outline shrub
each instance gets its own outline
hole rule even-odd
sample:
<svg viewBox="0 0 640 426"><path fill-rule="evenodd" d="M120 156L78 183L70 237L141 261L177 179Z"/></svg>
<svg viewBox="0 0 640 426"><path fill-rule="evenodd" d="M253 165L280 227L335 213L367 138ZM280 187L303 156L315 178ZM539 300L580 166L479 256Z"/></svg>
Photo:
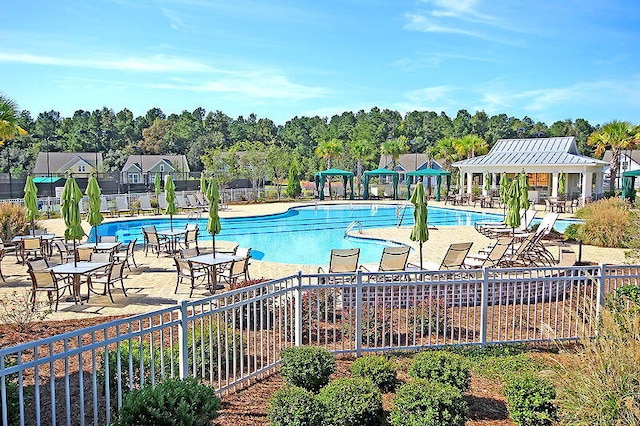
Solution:
<svg viewBox="0 0 640 426"><path fill-rule="evenodd" d="M336 367L335 359L331 353L324 348L308 346L286 348L282 350L280 355L282 360L280 372L287 382L292 385L301 387L312 392L316 392L328 383L330 375L335 371Z"/></svg>
<svg viewBox="0 0 640 426"><path fill-rule="evenodd" d="M637 374L640 369L640 309L622 309L612 312L608 307L601 311L596 338L587 338L582 340L582 349L576 356L563 358L558 372L557 389L561 420L563 424L580 424L632 426L640 424L640 381Z"/></svg>
<svg viewBox="0 0 640 426"><path fill-rule="evenodd" d="M107 363L109 374L109 384L110 394L116 394L119 386L124 394L132 389L137 389L141 387L141 383L146 383L151 382L152 377L159 380L160 376L161 357L162 351L157 347L152 348L148 342L144 340L130 340L121 342L119 347L110 349L105 356L102 357L99 373L99 380L101 388L104 389L106 379ZM120 365L120 372L118 375L118 365Z"/></svg>
<svg viewBox="0 0 640 426"><path fill-rule="evenodd" d="M394 401L394 405L390 413L390 424L394 426L438 426L442 425L463 426L466 422L468 415L468 406L459 389L447 384L435 382L423 379L418 379L398 387Z"/></svg>
<svg viewBox="0 0 640 426"><path fill-rule="evenodd" d="M4 323L8 325L16 331L20 333L28 332L35 322L43 321L46 317L52 314L52 310L49 307L48 303L36 300L35 304L31 304L31 290L24 290L19 293L14 290L11 294L0 300L0 323ZM43 307L46 309L41 309Z"/></svg>
<svg viewBox="0 0 640 426"><path fill-rule="evenodd" d="M126 395L114 425L118 426L139 425L152 425L209 426L217 415L220 405L220 400L215 394L213 389L203 384L198 383L195 379L189 378L184 380L174 379L169 379L153 387L148 385L138 390L133 391Z"/></svg>
<svg viewBox="0 0 640 426"><path fill-rule="evenodd" d="M319 391L318 398L324 408L324 418L323 425L330 426L344 426L377 425L382 423L382 397L378 388L369 379L355 378L341 378L333 381Z"/></svg>
<svg viewBox="0 0 640 426"><path fill-rule="evenodd" d="M26 217L25 208L21 205L3 202L5 203L0 203L0 236L3 241L10 241L14 236L26 233L30 228L30 224Z"/></svg>
<svg viewBox="0 0 640 426"><path fill-rule="evenodd" d="M7 416L8 424L18 424L20 420L20 403L19 394L18 373L14 374L8 375L5 378L6 400ZM4 359L4 363L5 367L10 367L16 365L17 361L15 358L6 356ZM27 393L27 389L23 388L26 397Z"/></svg>
<svg viewBox="0 0 640 426"><path fill-rule="evenodd" d="M366 346L371 347L379 347L389 345L397 336L397 330L398 318L392 314L390 310L381 305L375 306L368 305L363 305L361 312L361 322L362 332L361 343ZM351 339L355 339L356 335L355 330L355 309L345 309L344 333Z"/></svg>
<svg viewBox="0 0 640 426"><path fill-rule="evenodd" d="M572 223L567 226L564 232L564 235L565 239L570 240L580 240L581 238L580 232L581 226L581 224L576 223Z"/></svg>
<svg viewBox="0 0 640 426"><path fill-rule="evenodd" d="M408 329L408 334L418 339L432 334L441 335L446 334L445 325L448 319L446 304L443 299L433 298L429 298L421 301L415 301L409 309L407 325Z"/></svg>
<svg viewBox="0 0 640 426"><path fill-rule="evenodd" d="M409 375L414 378L418 378L432 380L442 383L450 384L463 392L469 390L471 381L471 377L469 368L464 358L457 354L445 351L426 351L416 355L409 370Z"/></svg>
<svg viewBox="0 0 640 426"><path fill-rule="evenodd" d="M287 386L274 393L269 401L268 412L268 418L273 426L318 426L322 425L322 409L320 404L313 393L305 389L295 386Z"/></svg>
<svg viewBox="0 0 640 426"><path fill-rule="evenodd" d="M519 425L534 426L541 426L552 425L556 418L556 408L553 401L556 395L552 383L548 380L532 374L525 374L510 378L506 383L504 389L504 393L511 418Z"/></svg>
<svg viewBox="0 0 640 426"><path fill-rule="evenodd" d="M354 377L358 377L370 379L377 387L383 391L393 390L397 383L397 366L385 357L378 355L369 355L357 359L353 362L350 369L351 373Z"/></svg>
<svg viewBox="0 0 640 426"><path fill-rule="evenodd" d="M576 212L576 216L585 220L585 222L581 227L581 237L584 243L604 247L615 247L622 248L629 247L633 235L637 235L639 232L638 226L635 221L636 214L630 211L627 204L622 200L618 198L610 198L601 200L589 204Z"/></svg>

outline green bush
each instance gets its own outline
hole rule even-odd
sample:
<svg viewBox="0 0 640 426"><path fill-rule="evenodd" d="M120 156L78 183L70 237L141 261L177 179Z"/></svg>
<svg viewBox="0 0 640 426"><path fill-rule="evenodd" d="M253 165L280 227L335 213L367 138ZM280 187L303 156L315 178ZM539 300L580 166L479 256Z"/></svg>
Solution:
<svg viewBox="0 0 640 426"><path fill-rule="evenodd" d="M640 233L637 218L637 213L629 209L628 204L623 200L619 198L610 198L596 201L587 205L576 212L576 217L584 219L585 223L581 225L580 234L582 241L587 244L605 247L630 248L634 237Z"/></svg>
<svg viewBox="0 0 640 426"><path fill-rule="evenodd" d="M169 379L153 387L148 385L138 390L134 390L126 395L121 408L114 423L115 426L146 425L165 426L210 426L220 407L220 400L215 394L213 389L203 384L198 383L195 379L189 378L184 380L174 379Z"/></svg>
<svg viewBox="0 0 640 426"><path fill-rule="evenodd" d="M409 375L414 378L418 378L432 380L442 383L450 384L463 392L469 390L471 381L471 376L468 364L464 358L457 354L445 351L426 351L416 355L409 370Z"/></svg>
<svg viewBox="0 0 640 426"><path fill-rule="evenodd" d="M354 377L369 378L381 391L390 391L394 389L397 383L397 366L385 357L380 355L369 355L357 359L353 362L350 369L351 373Z"/></svg>
<svg viewBox="0 0 640 426"><path fill-rule="evenodd" d="M295 386L287 386L274 393L269 401L268 412L268 418L273 426L318 426L322 425L323 414L321 405L313 393L305 389Z"/></svg>
<svg viewBox="0 0 640 426"><path fill-rule="evenodd" d="M507 380L504 388L504 392L510 416L518 425L535 426L539 426L552 425L556 418L556 414L557 410L553 402L556 394L552 384L549 380L544 379L533 374L525 374L523 375L515 376Z"/></svg>
<svg viewBox="0 0 640 426"><path fill-rule="evenodd" d="M280 355L282 360L280 372L287 382L292 385L301 387L315 393L329 382L329 378L336 368L335 360L332 354L324 348L308 346L286 348L282 350Z"/></svg>
<svg viewBox="0 0 640 426"><path fill-rule="evenodd" d="M341 378L333 381L319 391L318 398L324 410L324 417L323 426L355 426L368 425L372 426L381 424L383 416L382 397L378 388L369 379L355 378Z"/></svg>
<svg viewBox="0 0 640 426"><path fill-rule="evenodd" d="M564 235L565 239L572 240L580 240L581 238L580 234L581 224L576 223L572 223L567 226L564 232Z"/></svg>
<svg viewBox="0 0 640 426"><path fill-rule="evenodd" d="M24 206L11 203L0 203L0 236L4 242L8 242L17 235L21 235L27 232L30 228L30 224L26 217L26 211Z"/></svg>
<svg viewBox="0 0 640 426"><path fill-rule="evenodd" d="M161 355L162 353L159 348L152 348L147 341L132 340L121 342L118 348L111 349L102 358L99 373L99 381L102 388L104 389L106 379L105 376L107 363L109 374L109 384L110 394L117 394L118 384L125 393L132 389L140 388L141 381L146 383L151 382L152 374L156 379L160 378ZM118 365L120 365L120 372L118 375ZM152 358L152 349L153 351L153 361Z"/></svg>
<svg viewBox="0 0 640 426"><path fill-rule="evenodd" d="M466 422L468 415L468 406L459 389L447 384L435 382L424 379L417 379L399 387L394 400L394 405L390 413L390 424L394 426L438 426L442 425L455 426L463 426Z"/></svg>

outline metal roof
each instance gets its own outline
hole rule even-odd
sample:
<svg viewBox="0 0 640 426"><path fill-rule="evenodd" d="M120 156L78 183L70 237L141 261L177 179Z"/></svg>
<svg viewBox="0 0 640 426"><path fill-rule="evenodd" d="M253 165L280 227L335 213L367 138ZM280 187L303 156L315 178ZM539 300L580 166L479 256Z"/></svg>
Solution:
<svg viewBox="0 0 640 426"><path fill-rule="evenodd" d="M499 139L488 154L456 162L452 166L507 166L548 165L608 165L605 161L592 158L578 154L575 137L561 137L557 138L513 139Z"/></svg>

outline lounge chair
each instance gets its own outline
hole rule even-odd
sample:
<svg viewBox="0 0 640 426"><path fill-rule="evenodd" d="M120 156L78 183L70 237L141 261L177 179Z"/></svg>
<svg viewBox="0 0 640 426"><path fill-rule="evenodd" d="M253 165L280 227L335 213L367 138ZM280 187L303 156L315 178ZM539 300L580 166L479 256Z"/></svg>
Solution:
<svg viewBox="0 0 640 426"><path fill-rule="evenodd" d="M133 215L133 211L131 209L129 205L128 200L126 195L118 195L115 200L116 204L116 210L118 213L118 215L125 213L128 215Z"/></svg>
<svg viewBox="0 0 640 426"><path fill-rule="evenodd" d="M328 273L341 273L356 272L358 268L358 261L360 252L360 248L355 248L351 249L332 249L329 264ZM318 267L318 273L325 273L322 267Z"/></svg>
<svg viewBox="0 0 640 426"><path fill-rule="evenodd" d="M411 246L398 246L396 247L385 247L383 250L377 271L381 272L398 271L405 271L407 266L408 257L411 250ZM364 265L362 268L370 272Z"/></svg>
<svg viewBox="0 0 640 426"><path fill-rule="evenodd" d="M454 243L450 245L439 267L440 270L455 270L464 268L464 262L472 246L473 242L466 242L462 243Z"/></svg>
<svg viewBox="0 0 640 426"><path fill-rule="evenodd" d="M158 193L158 203L159 209L163 211L166 210L167 206L166 197L164 193L160 193L159 195Z"/></svg>
<svg viewBox="0 0 640 426"><path fill-rule="evenodd" d="M510 233L520 233L520 234L529 232L531 226L536 215L536 212L522 209L521 212L521 222L519 227L515 228L507 227L504 223L502 227L494 227L486 228L485 234L491 238L497 238L501 236L507 235Z"/></svg>
<svg viewBox="0 0 640 426"><path fill-rule="evenodd" d="M504 223L504 219L498 221L476 222L475 229L479 232L486 236L490 236L492 230L497 229L506 228L506 225ZM522 209L519 211L520 215L521 223L525 221L525 217L526 209Z"/></svg>
<svg viewBox="0 0 640 426"><path fill-rule="evenodd" d="M468 255L464 262L465 267L470 268L481 268L486 266L493 267L501 266L500 265L506 253L512 245L513 238L499 238L495 245L491 249L488 253L481 251L474 255Z"/></svg>
<svg viewBox="0 0 640 426"><path fill-rule="evenodd" d="M144 194L139 197L140 205L140 206L139 210L143 213L148 212L155 213L156 209L152 207L150 198L148 194Z"/></svg>
<svg viewBox="0 0 640 426"><path fill-rule="evenodd" d="M191 208L203 210L206 210L207 206L206 204L201 204L194 194L187 194L186 196Z"/></svg>
<svg viewBox="0 0 640 426"><path fill-rule="evenodd" d="M105 196L101 196L101 200L100 213L105 214L109 214L111 217L113 214L113 210L109 205L107 198Z"/></svg>

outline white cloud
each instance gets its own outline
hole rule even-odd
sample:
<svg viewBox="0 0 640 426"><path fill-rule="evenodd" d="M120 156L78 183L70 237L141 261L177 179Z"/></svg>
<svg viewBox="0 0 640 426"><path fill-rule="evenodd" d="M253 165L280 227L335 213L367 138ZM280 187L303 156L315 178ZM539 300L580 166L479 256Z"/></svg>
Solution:
<svg viewBox="0 0 640 426"><path fill-rule="evenodd" d="M161 55L156 55L148 57L134 57L114 58L106 60L92 59L83 59L63 58L31 54L27 53L14 53L0 52L0 63L13 63L69 67L145 72L196 72L198 73L214 71L211 67L199 62L184 58Z"/></svg>

